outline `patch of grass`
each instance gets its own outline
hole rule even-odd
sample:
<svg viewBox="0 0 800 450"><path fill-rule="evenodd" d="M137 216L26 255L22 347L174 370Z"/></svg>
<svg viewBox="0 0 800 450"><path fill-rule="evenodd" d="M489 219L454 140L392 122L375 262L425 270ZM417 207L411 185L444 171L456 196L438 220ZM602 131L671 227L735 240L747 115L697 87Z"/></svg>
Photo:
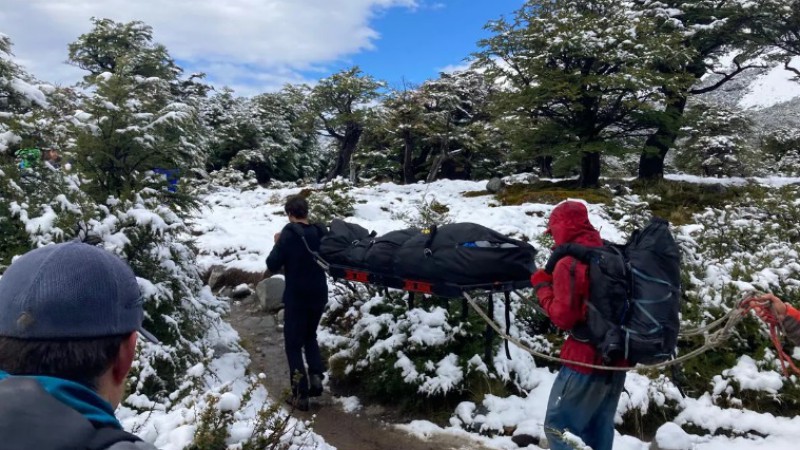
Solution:
<svg viewBox="0 0 800 450"><path fill-rule="evenodd" d="M461 193L463 197L468 198L472 198L490 195L492 195L489 191L485 190L480 190L482 191L466 191Z"/></svg>
<svg viewBox="0 0 800 450"><path fill-rule="evenodd" d="M677 415L677 409L672 401L662 406L657 405L651 402L646 413L637 408L627 411L623 416L623 424L617 426L617 430L622 434L635 436L640 439L646 441L651 441L654 439L656 432L664 423L672 421Z"/></svg>
<svg viewBox="0 0 800 450"><path fill-rule="evenodd" d="M263 273L251 272L236 268L229 268L224 272L217 283L216 287L219 288L227 286L230 287L235 287L242 284L253 285L257 285L263 278Z"/></svg>
<svg viewBox="0 0 800 450"><path fill-rule="evenodd" d="M472 371L467 376L465 382L465 389L468 393L467 399L477 404L481 404L487 395L493 395L501 397L506 397L518 393L509 388L507 384L497 378L490 377L483 373L478 371Z"/></svg>
<svg viewBox="0 0 800 450"><path fill-rule="evenodd" d="M611 193L604 189L581 189L572 181L563 181L557 183L543 182L539 182L531 184L516 184L508 186L501 192L496 194L496 198L504 205L518 205L529 203L557 204L563 201L571 198L584 200L590 203L610 205L612 198Z"/></svg>
<svg viewBox="0 0 800 450"><path fill-rule="evenodd" d="M663 218L676 225L684 225L690 223L693 215L708 208L719 208L742 201L752 201L763 199L766 194L766 188L753 184L738 186L708 185L667 180L653 182L635 180L630 186L635 194L653 197L648 199L653 215Z"/></svg>
<svg viewBox="0 0 800 450"><path fill-rule="evenodd" d="M447 205L439 202L434 199L435 200L432 200L429 206L431 210L435 213L440 215L444 215L448 213L450 209Z"/></svg>

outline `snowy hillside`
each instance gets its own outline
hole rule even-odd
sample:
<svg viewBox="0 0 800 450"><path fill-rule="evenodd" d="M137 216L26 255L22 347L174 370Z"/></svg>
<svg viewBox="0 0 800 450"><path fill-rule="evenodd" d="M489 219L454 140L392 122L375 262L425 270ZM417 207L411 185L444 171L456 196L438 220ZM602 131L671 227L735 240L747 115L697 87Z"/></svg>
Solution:
<svg viewBox="0 0 800 450"><path fill-rule="evenodd" d="M738 105L743 108L764 109L782 103L788 102L800 96L800 84L795 79L795 74L786 70L781 66L777 66L758 73L749 84L743 97L739 100ZM795 57L792 62L792 66L796 66L800 61L800 57Z"/></svg>
<svg viewBox="0 0 800 450"><path fill-rule="evenodd" d="M746 110L746 115L752 119L763 128L768 130L783 127L795 127L800 126L800 83L795 78L794 74L780 65L765 69L749 69L740 74L716 90L699 96L700 99L728 107ZM700 86L708 86L718 81L720 77L716 74L705 78ZM720 70L727 72L734 70L730 67L725 67L725 63L731 63L724 58L720 63ZM795 57L792 63L793 67L800 65L800 57Z"/></svg>
<svg viewBox="0 0 800 450"><path fill-rule="evenodd" d="M754 113L788 102L800 97L800 84L794 79L795 75L780 65L765 63L770 67L762 69L758 68L747 69L724 84L720 88L700 96L703 100L709 100L728 107L736 107L749 110ZM720 59L716 70L722 73L730 73L734 71L733 58L737 52L733 52ZM700 83L701 87L711 86L721 79L721 75L709 74ZM800 65L800 57L795 57L792 62L792 67Z"/></svg>
<svg viewBox="0 0 800 450"><path fill-rule="evenodd" d="M632 425L623 423L623 417L663 410L673 411L674 419L660 427L655 436L661 448L717 450L759 449L786 450L795 448L800 435L800 417L783 417L746 408L740 399L760 395L777 399L790 393L798 380L782 378L774 358L768 349L764 355L740 353L732 363L708 380L704 390L685 397L666 375L629 373L617 413L618 428ZM692 280L688 294L701 300L706 322L714 315L709 311L727 310L729 298L738 298L735 290L784 288L790 293L800 282L796 245L781 244L781 233L773 234L768 223L772 219L755 206L746 208L732 207L725 212L710 210L694 216L694 222L675 228ZM432 184L401 186L388 183L353 189L348 193L355 199L355 212L348 220L380 233L406 227L417 218L422 203L436 202L445 206L447 218L455 222L475 222L507 234L532 241L543 259L550 250L539 244L552 205L532 203L504 207L491 195L467 195L485 189L485 182L441 181ZM300 192L300 187L240 189L215 187L205 196L203 209L193 225L204 267L220 264L259 273L265 269L264 261L272 245L271 236L285 225L282 203L286 196ZM453 412L447 428L422 420L400 426L423 437L432 433L473 434L492 448L518 448L509 433L543 437L543 423L548 394L556 375L553 369L539 366L530 355L511 345L511 360L498 345L493 359L497 378L517 386L524 395L497 396L488 394L482 403L462 402ZM372 341L372 352L398 358L394 368L418 385L418 395L431 395L458 384L472 370L485 372L478 357L466 369L453 364L455 357L429 361L430 371L403 365L406 348L398 345L413 334L430 346L443 345L453 331L447 323L448 311L433 306L426 311L400 312L389 325L395 332L387 337L379 333ZM647 197L624 195L607 204L588 204L592 222L605 239L622 243ZM373 309L386 300L381 295L349 307L332 284L328 314L343 313L357 322L352 328L378 330L387 325L387 316ZM335 356L355 353L362 335L339 335L336 328L324 328L321 333L324 346ZM530 332L520 318L524 301L515 298L511 313L511 334L537 348L553 352L555 348ZM736 275L741 256L739 232L764 239L763 252L748 254L749 264L760 265L751 276ZM650 444L628 435L616 436L615 450L646 450ZM708 247L713 239L731 243L732 248L718 255ZM769 187L764 201L766 206L784 192L776 187ZM799 180L760 180L765 183L782 185ZM783 205L796 212L800 205L794 190L794 204ZM495 298L495 311L502 311L503 302Z"/></svg>

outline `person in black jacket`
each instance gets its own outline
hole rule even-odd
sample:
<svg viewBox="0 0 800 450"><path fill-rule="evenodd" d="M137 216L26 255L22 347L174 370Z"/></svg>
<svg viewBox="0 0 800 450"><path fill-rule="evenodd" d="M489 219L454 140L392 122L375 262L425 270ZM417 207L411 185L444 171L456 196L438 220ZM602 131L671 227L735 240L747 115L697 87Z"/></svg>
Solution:
<svg viewBox="0 0 800 450"><path fill-rule="evenodd" d="M76 242L50 245L31 251L14 261L0 279L0 448L50 450L70 449L155 450L153 446L124 431L113 412L124 396L128 374L134 359L138 332L148 340L158 341L141 327L144 315L142 298L136 277L130 267L118 257L100 248Z"/></svg>
<svg viewBox="0 0 800 450"><path fill-rule="evenodd" d="M308 396L320 396L323 390L322 382L325 369L317 339L317 329L328 298L328 290L325 272L316 262L310 252L319 250L320 242L325 233L323 226L308 224L308 203L302 196L294 195L287 200L285 210L290 223L285 226L282 231L274 236L275 244L267 259L267 275L284 270L286 284L283 299L285 308L284 321L285 349L291 376L292 396L291 403L300 410L306 411L309 407ZM308 366L308 373L303 360L303 352Z"/></svg>

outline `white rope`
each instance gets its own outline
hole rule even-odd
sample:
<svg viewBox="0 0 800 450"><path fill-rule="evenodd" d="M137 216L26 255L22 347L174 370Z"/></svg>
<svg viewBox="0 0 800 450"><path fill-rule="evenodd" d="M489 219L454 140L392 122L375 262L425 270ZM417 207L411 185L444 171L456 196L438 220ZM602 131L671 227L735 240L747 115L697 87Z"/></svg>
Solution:
<svg viewBox="0 0 800 450"><path fill-rule="evenodd" d="M745 310L739 308L733 309L725 316L716 322L722 323L724 318L725 326L721 329L714 333L706 335L705 343L700 347L677 358L660 363L648 365L639 365L632 367L619 367L599 365L567 360L533 350L519 340L505 333L495 321L491 319L468 293L464 292L463 295L476 312L492 327L497 334L532 355L549 361L569 364L593 369L609 371L640 371L661 368L679 364L721 344L728 336L737 323L744 317Z"/></svg>

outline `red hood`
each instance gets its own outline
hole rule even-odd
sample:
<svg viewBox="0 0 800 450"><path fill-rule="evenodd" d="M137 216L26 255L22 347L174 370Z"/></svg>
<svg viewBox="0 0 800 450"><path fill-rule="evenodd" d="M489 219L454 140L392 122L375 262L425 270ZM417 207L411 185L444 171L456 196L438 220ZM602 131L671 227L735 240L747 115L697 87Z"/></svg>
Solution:
<svg viewBox="0 0 800 450"><path fill-rule="evenodd" d="M588 211L583 203L572 201L567 201L556 206L551 213L549 220L548 229L552 235L556 245L568 243L575 243L592 246L602 246L602 240L598 232L591 224L588 215Z"/></svg>

